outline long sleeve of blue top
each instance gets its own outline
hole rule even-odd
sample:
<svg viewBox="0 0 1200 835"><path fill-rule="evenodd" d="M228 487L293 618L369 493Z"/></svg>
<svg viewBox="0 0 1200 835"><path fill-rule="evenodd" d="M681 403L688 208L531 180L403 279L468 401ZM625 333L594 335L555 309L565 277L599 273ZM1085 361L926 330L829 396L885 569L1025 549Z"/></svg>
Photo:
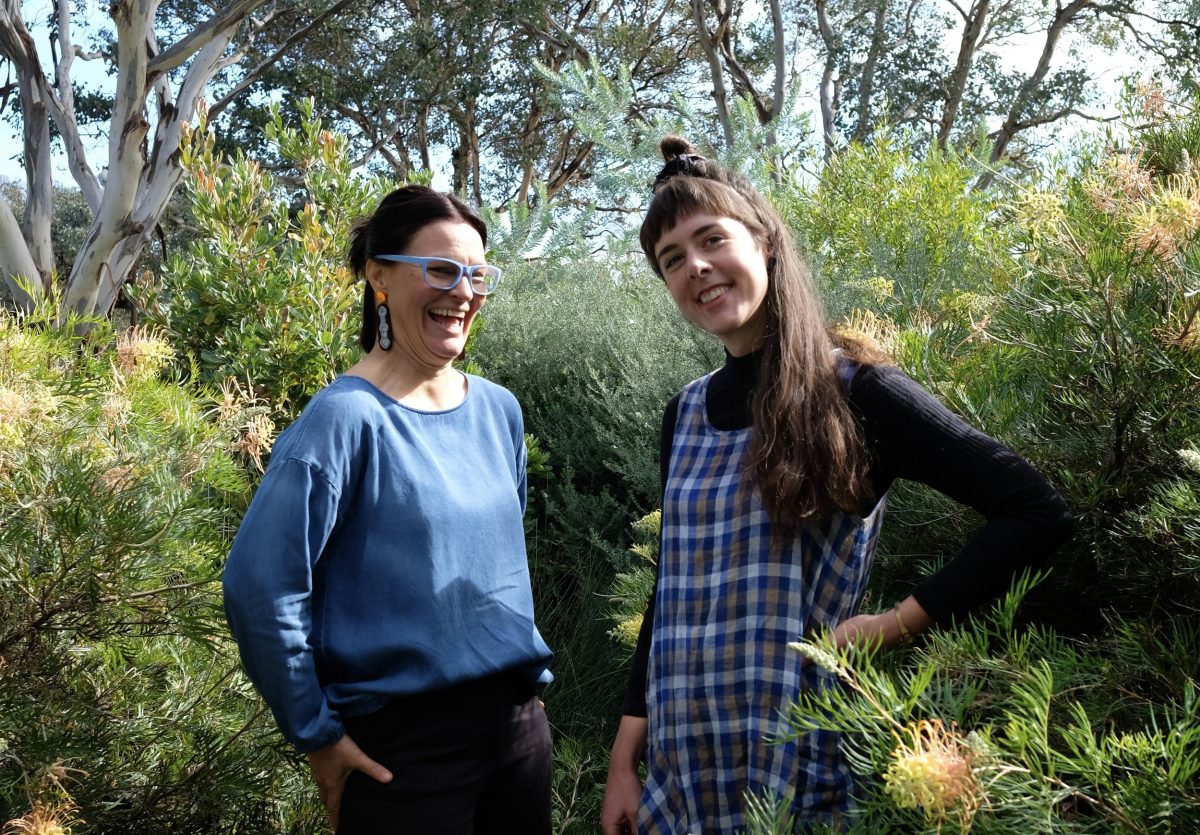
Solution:
<svg viewBox="0 0 1200 835"><path fill-rule="evenodd" d="M344 734L341 717L370 713L395 697L434 689L507 669L518 669L534 680L547 681L550 653L535 627L522 524L525 495L525 452L520 409L509 392L480 378L469 376L467 397L457 408L426 413L397 403L360 378L342 377L320 393L276 442L270 464L237 535L223 575L226 613L249 677L266 700L286 738L303 752L330 745Z"/></svg>

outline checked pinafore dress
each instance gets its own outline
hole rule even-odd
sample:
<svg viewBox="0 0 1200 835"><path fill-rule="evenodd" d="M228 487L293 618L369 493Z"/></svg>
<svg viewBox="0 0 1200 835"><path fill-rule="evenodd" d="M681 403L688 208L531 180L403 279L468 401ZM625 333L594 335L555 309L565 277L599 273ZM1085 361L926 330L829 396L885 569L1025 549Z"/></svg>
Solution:
<svg viewBox="0 0 1200 835"><path fill-rule="evenodd" d="M813 665L801 666L801 657L786 643L837 625L857 611L865 589L883 511L882 499L867 518L837 513L822 530L805 529L781 549L772 546L770 524L757 490L746 483L743 461L752 429L721 431L708 424L705 402L710 375L690 383L681 394L664 495L662 542L648 681L648 773L639 814L638 833L731 835L745 828L745 795L790 801L798 822L830 822L845 808L850 779L834 733L816 732L780 745L769 742L780 730L780 713L800 690L830 683L830 675ZM842 375L847 382L858 366L843 362Z"/></svg>

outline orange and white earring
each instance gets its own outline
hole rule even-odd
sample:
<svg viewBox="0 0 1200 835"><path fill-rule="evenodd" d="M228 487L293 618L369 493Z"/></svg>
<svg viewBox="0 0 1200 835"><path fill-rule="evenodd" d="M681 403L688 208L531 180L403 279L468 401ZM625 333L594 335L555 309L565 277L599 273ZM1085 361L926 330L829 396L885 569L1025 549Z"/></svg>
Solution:
<svg viewBox="0 0 1200 835"><path fill-rule="evenodd" d="M377 289L375 293L376 311L378 319L377 330L377 341L381 350L388 351L392 347L390 312L387 303L387 296L385 292Z"/></svg>

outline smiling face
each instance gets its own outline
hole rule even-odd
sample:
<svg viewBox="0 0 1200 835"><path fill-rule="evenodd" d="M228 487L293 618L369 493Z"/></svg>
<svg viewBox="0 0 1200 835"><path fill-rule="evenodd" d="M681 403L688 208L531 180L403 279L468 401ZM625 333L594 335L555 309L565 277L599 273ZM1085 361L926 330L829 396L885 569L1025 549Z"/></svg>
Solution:
<svg viewBox="0 0 1200 835"><path fill-rule="evenodd" d="M406 359L422 368L441 368L447 366L462 353L474 318L485 298L472 292L469 281L465 278L449 291L436 290L425 285L420 265L387 263L371 260L366 265L367 276L373 290L385 292L392 322L393 354ZM485 264L483 241L478 232L470 225L461 221L442 220L423 226L413 237L403 253L407 255L444 258L470 265Z"/></svg>
<svg viewBox="0 0 1200 835"><path fill-rule="evenodd" d="M664 232L654 246L654 257L660 272L677 306L685 318L721 339L729 353L735 356L745 355L756 347L764 331L764 303L768 288L767 254L745 225L731 218L697 212L686 217Z"/></svg>

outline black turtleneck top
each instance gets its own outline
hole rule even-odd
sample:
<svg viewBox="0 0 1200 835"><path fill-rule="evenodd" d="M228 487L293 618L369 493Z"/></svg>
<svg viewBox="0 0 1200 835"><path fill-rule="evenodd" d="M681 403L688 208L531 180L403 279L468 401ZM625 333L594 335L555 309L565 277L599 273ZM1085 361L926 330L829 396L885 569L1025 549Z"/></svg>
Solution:
<svg viewBox="0 0 1200 835"><path fill-rule="evenodd" d="M922 482L982 514L987 522L970 536L955 558L918 584L912 594L938 625L961 618L1006 590L1014 576L1026 567L1039 565L1070 536L1073 526L1071 511L1053 486L1012 450L970 426L896 367L863 365L858 369L847 390L850 405L860 425L870 458L870 477L876 496L882 496L897 478ZM752 401L757 378L758 354L735 358L727 354L726 364L713 375L707 390L706 408L709 421L718 430L744 429L752 425ZM639 636L623 708L625 715L646 717L646 682L654 608L652 593ZM660 468L665 485L679 402L677 394L665 408L660 443Z"/></svg>

